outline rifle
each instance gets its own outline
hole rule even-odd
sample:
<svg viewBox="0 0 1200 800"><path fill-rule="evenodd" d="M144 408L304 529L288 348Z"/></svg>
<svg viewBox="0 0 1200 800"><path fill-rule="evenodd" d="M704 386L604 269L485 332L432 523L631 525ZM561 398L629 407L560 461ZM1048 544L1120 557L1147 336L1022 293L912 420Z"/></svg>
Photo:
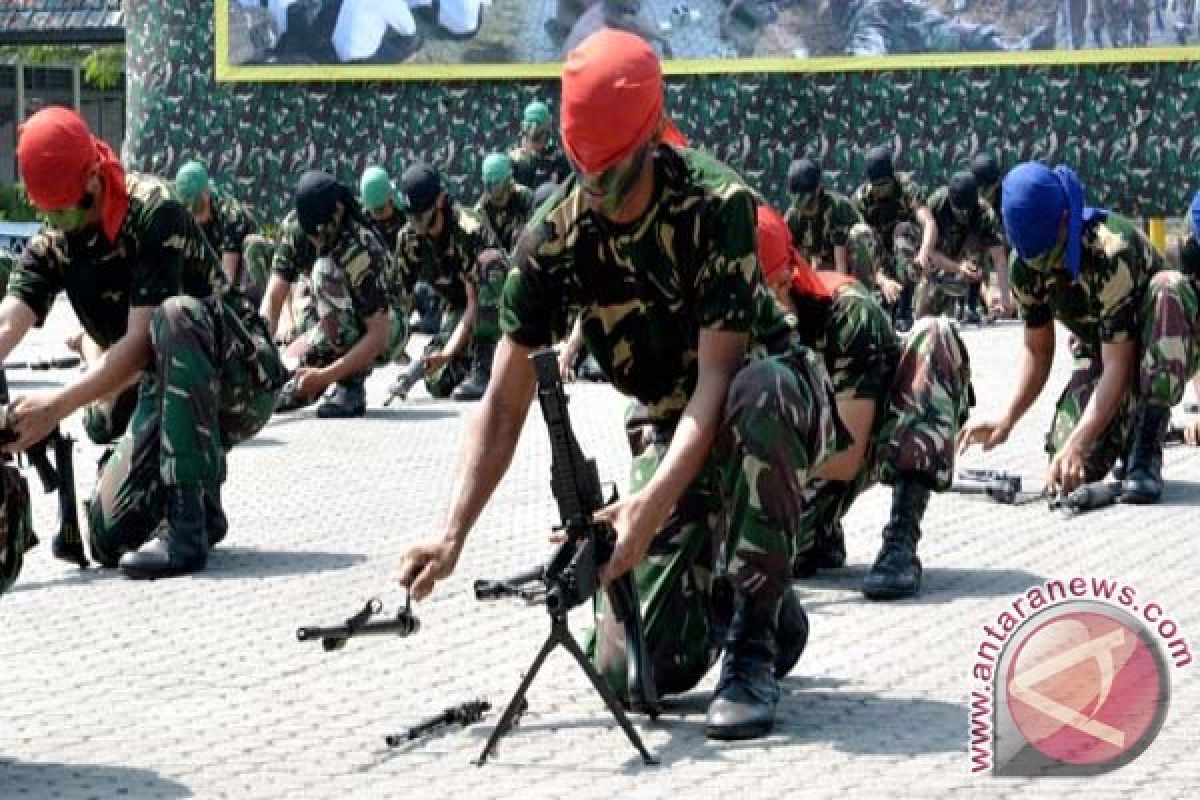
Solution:
<svg viewBox="0 0 1200 800"><path fill-rule="evenodd" d="M372 617L382 612L383 605L379 597L369 599L361 610L349 618L341 625L326 627L307 626L298 628L296 632L298 641L320 640L324 650L328 652L341 649L350 638L372 635L392 635L403 638L418 633L420 626L419 620L412 614L410 598L406 598L405 606L399 610L393 619L374 621L370 621Z"/></svg>
<svg viewBox="0 0 1200 800"><path fill-rule="evenodd" d="M544 605L551 619L551 630L476 762L482 767L498 741L512 726L525 703L526 692L548 655L560 644L572 655L645 763L655 764L610 687L590 663L567 626L568 611L590 600L599 588L599 570L612 555L614 534L609 524L596 521L593 514L606 504L594 460L585 458L572 430L555 350L543 349L530 356L536 374L538 399L548 429L552 452L551 487L559 510L564 538L546 563L502 581L476 580L474 587L477 600L484 601L504 597L518 597L531 604ZM629 707L655 718L660 708L645 640L636 587L629 573L604 588L611 611L625 629Z"/></svg>
<svg viewBox="0 0 1200 800"><path fill-rule="evenodd" d="M442 728L457 725L464 728L481 721L485 713L491 709L491 704L483 699L466 702L446 709L439 714L422 721L400 733L385 736L385 742L388 747L395 747L425 737Z"/></svg>
<svg viewBox="0 0 1200 800"><path fill-rule="evenodd" d="M1031 493L1022 493L1022 480L1021 476L1003 471L987 469L959 469L949 491L962 494L984 495L998 503L1016 505L1041 497L1041 492L1035 495Z"/></svg>
<svg viewBox="0 0 1200 800"><path fill-rule="evenodd" d="M10 369L27 369L37 371L43 371L74 368L81 365L82 359L78 356L64 356L47 359L40 359L22 362L5 362L3 366L6 371Z"/></svg>
<svg viewBox="0 0 1200 800"><path fill-rule="evenodd" d="M75 481L73 467L73 451L74 439L56 426L45 438L29 447L24 454L26 459L35 469L46 493L57 492L59 505L59 529L52 539L52 554L57 558L87 568L90 563L85 553L77 514ZM0 369L0 444L10 444L17 440L9 416L10 396L5 373ZM47 454L53 450L53 464Z"/></svg>
<svg viewBox="0 0 1200 800"><path fill-rule="evenodd" d="M403 370L389 389L387 398L384 403L384 407L390 407L394 400L404 402L412 388L418 382L423 379L427 371L424 354L411 362L407 368Z"/></svg>

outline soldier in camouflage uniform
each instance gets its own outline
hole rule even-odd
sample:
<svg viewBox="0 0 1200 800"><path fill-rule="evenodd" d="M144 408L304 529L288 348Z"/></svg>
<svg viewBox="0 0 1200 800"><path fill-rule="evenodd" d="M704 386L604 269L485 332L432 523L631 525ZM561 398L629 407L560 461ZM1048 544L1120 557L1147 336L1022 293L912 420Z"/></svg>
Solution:
<svg viewBox="0 0 1200 800"><path fill-rule="evenodd" d="M553 136L551 115L547 105L540 101L532 101L525 107L522 118L520 140L507 152L512 163L513 177L517 183L527 187L536 187L547 181L558 183L566 178L570 170L565 157L558 149Z"/></svg>
<svg viewBox="0 0 1200 800"><path fill-rule="evenodd" d="M1162 493L1162 447L1172 408L1182 397L1185 385L1200 364L1196 341L1200 303L1193 281L1168 267L1139 228L1128 219L1084 204L1084 189L1069 167L1052 170L1037 161L1020 165L1005 177L1003 195L1006 234L1014 250L1010 266L1012 290L1026 327L1018 387L1001 418L969 424L962 434L962 447L978 442L987 450L1004 442L1015 424L1039 396L1050 370L1054 351L1054 320L1068 328L1075 369L1058 402L1046 446L1051 458L1047 488L1068 491L1083 483L1103 479L1119 458L1125 459L1122 501L1134 503L1156 503Z"/></svg>
<svg viewBox="0 0 1200 800"><path fill-rule="evenodd" d="M295 210L289 210L281 222L271 262L271 271L261 306L261 313L276 340L290 343L311 329L316 323L310 276L317 257L316 247L309 239L300 226ZM286 307L289 317L281 323L281 316Z"/></svg>
<svg viewBox="0 0 1200 800"><path fill-rule="evenodd" d="M175 189L179 200L189 207L213 249L218 253L229 284L239 288L256 304L260 301L266 285L272 250L270 243L258 233L259 226L247 208L232 198L214 193L207 171L199 161L191 161L184 164L176 174Z"/></svg>
<svg viewBox="0 0 1200 800"><path fill-rule="evenodd" d="M533 190L514 181L512 175L512 162L506 154L492 153L485 158L482 167L483 192L474 209L486 218L501 245L510 253L514 249L518 238L533 208Z"/></svg>
<svg viewBox="0 0 1200 800"><path fill-rule="evenodd" d="M815 269L836 271L845 274L849 274L849 261L847 248L851 227L864 221L850 199L823 186L821 168L814 160L804 158L793 162L789 169L788 182L792 202L784 217L796 246Z"/></svg>
<svg viewBox="0 0 1200 800"><path fill-rule="evenodd" d="M58 292L65 291L87 335L107 353L83 377L57 392L18 398L9 409L19 439L10 449L20 450L44 437L63 417L141 374L137 404L128 428L103 466L87 508L91 555L104 566L119 566L132 578L157 578L203 569L210 545L225 535L226 523L220 500L227 449L255 434L268 420L284 373L278 355L252 305L235 289L227 288L221 267L194 220L162 181L139 175L126 175L111 150L93 136L74 111L52 106L34 115L25 125L17 149L19 167L33 202L46 213L50 228L32 240L20 260L0 309L0 359L8 355L32 325L42 325Z"/></svg>
<svg viewBox="0 0 1200 800"><path fill-rule="evenodd" d="M396 252L397 269L405 286L413 286L419 278L429 284L445 303L440 330L431 341L422 357L426 366L425 385L432 396L472 402L482 397L490 378L493 354L499 337L498 308L508 261L488 222L479 212L461 207L449 197L435 168L419 163L406 170L400 181L409 206L409 221L401 233Z"/></svg>
<svg viewBox="0 0 1200 800"><path fill-rule="evenodd" d="M808 346L822 356L836 392L838 413L853 442L811 474L803 492L799 539L815 545L805 553L803 545L793 571L801 578L817 569L842 567L846 555L841 520L857 496L877 481L892 487L892 512L883 532L883 546L864 580L863 591L868 598L879 600L914 596L920 589L922 569L916 550L930 491L945 491L952 483L956 436L967 415L970 396L970 372L966 348L949 320L937 317L920 319L903 342L870 291L848 275L813 271L795 251L783 220L769 207L758 208L758 254L766 282Z"/></svg>
<svg viewBox="0 0 1200 800"><path fill-rule="evenodd" d="M984 258L988 259L999 284L1001 297L997 304L1002 311L1008 304L1007 266L998 221L990 206L980 198L973 174L968 171L960 171L951 176L949 184L936 190L929 200L929 207L937 226L937 240L932 257L932 270L921 276L915 298L915 314L917 318L947 314L955 298L967 299L970 285L978 287L985 278L986 264L977 263ZM977 324L979 320L973 309L966 308L967 318Z"/></svg>
<svg viewBox="0 0 1200 800"><path fill-rule="evenodd" d="M779 693L777 681L797 660L808 630L803 611L789 586L807 476L838 448L840 438L831 385L821 360L796 340L761 279L755 252L755 195L733 171L699 151L676 144L683 140L664 113L660 66L648 44L632 34L604 29L570 54L563 72L563 132L577 175L535 213L517 249L517 266L506 281L502 319L505 335L496 358L496 373L466 446L456 498L443 536L408 550L400 577L420 599L452 571L470 528L506 469L524 424L536 381L528 354L566 336L573 316L581 315L586 344L617 389L636 400L625 422L634 456L630 494L597 514L616 528L615 550L601 576L606 582L631 569L640 595L656 685L662 693L684 692L697 685L724 647L722 672L706 723L708 737L724 739L757 737L770 730ZM623 631L598 598L594 660L620 696L626 685ZM731 592L732 614L716 607L719 586ZM614 104L614 87L632 87Z"/></svg>
<svg viewBox="0 0 1200 800"><path fill-rule="evenodd" d="M1149 43L1149 24L1150 4L1149 0L1091 0L1089 20L1096 47L1104 47L1103 34L1106 30L1108 34L1108 47L1143 47Z"/></svg>
<svg viewBox="0 0 1200 800"><path fill-rule="evenodd" d="M912 292L918 276L928 271L937 234L936 224L925 202L924 192L908 175L894 171L891 149L881 145L868 151L866 161L867 180L853 194L853 202L865 222L875 233L881 264L874 281L887 305L895 307L893 314L905 328L910 324ZM919 230L920 244L911 264L903 262L897 255L897 240Z"/></svg>
<svg viewBox="0 0 1200 800"><path fill-rule="evenodd" d="M318 418L345 418L362 416L366 409L365 381L373 365L387 363L393 352L403 349L406 331L404 315L393 310L404 303L391 301L386 282L393 272L391 257L351 191L324 172L310 171L300 177L295 194L296 220L317 255L311 273L316 323L287 350L300 364L293 377L294 389L277 410L285 411L302 406L334 386L317 408ZM278 273L272 276L272 287L287 286L291 276Z"/></svg>

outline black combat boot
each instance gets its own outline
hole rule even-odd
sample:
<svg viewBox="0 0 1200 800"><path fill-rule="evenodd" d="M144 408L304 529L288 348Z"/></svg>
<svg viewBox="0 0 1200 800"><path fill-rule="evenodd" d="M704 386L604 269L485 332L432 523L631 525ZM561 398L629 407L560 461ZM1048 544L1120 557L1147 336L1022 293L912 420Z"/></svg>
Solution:
<svg viewBox="0 0 1200 800"><path fill-rule="evenodd" d="M774 666L774 674L777 679L782 679L790 673L801 656L806 646L809 634L809 620L795 589L790 588L783 594L778 620L777 651Z"/></svg>
<svg viewBox="0 0 1200 800"><path fill-rule="evenodd" d="M1133 440L1125 468L1125 476L1122 483L1121 502L1135 504L1150 504L1159 502L1163 490L1162 467L1162 449L1170 418L1170 409L1143 402L1134 421Z"/></svg>
<svg viewBox="0 0 1200 800"><path fill-rule="evenodd" d="M152 538L136 551L127 553L120 558L119 565L126 576L135 579L154 579L186 574L202 570L206 566L208 535L205 522L205 504L203 488L199 486L189 487L167 486L162 490L165 500L165 516L154 531Z"/></svg>
<svg viewBox="0 0 1200 800"><path fill-rule="evenodd" d="M353 376L338 382L317 407L316 413L319 418L353 418L365 416L366 409L365 376Z"/></svg>
<svg viewBox="0 0 1200 800"><path fill-rule="evenodd" d="M482 398L490 380L492 363L495 347L495 342L476 341L473 352L470 372L462 382L451 393L452 398L457 401L476 401Z"/></svg>
<svg viewBox="0 0 1200 800"><path fill-rule="evenodd" d="M797 556L793 563L793 577L797 579L811 577L819 569L838 569L845 565L846 552L843 528L840 519L836 519L818 532L811 550Z"/></svg>
<svg viewBox="0 0 1200 800"><path fill-rule="evenodd" d="M883 531L883 547L865 577L863 587L864 596L874 600L898 599L915 595L920 589L922 566L916 553L917 543L921 535L920 524L928 502L930 491L927 486L910 477L900 476L894 484L891 516Z"/></svg>
<svg viewBox="0 0 1200 800"><path fill-rule="evenodd" d="M758 738L769 733L773 726L780 688L775 676L777 657L777 641L781 600L779 596L768 598L755 597L737 589L733 599L733 612L726 638L720 679L707 712L705 731L709 738L727 740Z"/></svg>
<svg viewBox="0 0 1200 800"><path fill-rule="evenodd" d="M228 522L221 501L221 489L219 485L212 489L205 489L204 494L205 519L207 528L208 542L210 549L224 540L228 531Z"/></svg>

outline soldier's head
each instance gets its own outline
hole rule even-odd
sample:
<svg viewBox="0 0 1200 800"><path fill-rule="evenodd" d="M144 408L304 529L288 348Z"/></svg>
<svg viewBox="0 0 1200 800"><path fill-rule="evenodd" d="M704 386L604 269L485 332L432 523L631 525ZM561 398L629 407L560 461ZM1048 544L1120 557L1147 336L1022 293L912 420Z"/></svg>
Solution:
<svg viewBox="0 0 1200 800"><path fill-rule="evenodd" d="M299 225L321 255L327 255L333 248L341 232L344 221L348 213L357 213L358 206L351 190L323 171L311 170L302 175L295 186L294 205Z"/></svg>
<svg viewBox="0 0 1200 800"><path fill-rule="evenodd" d="M398 193L386 170L377 166L371 166L364 171L360 179L359 188L359 194L361 205L375 220L386 220L392 217L398 205Z"/></svg>
<svg viewBox="0 0 1200 800"><path fill-rule="evenodd" d="M85 122L75 111L52 105L37 112L19 127L19 139L16 152L19 171L31 203L44 214L49 227L69 234L99 226L109 241L114 243L126 215L129 202L123 167L109 146L92 135Z"/></svg>
<svg viewBox="0 0 1200 800"><path fill-rule="evenodd" d="M546 146L551 135L551 115L548 107L543 101L533 101L528 104L523 111L521 127L522 135L522 146L527 150L534 153L541 153Z"/></svg>
<svg viewBox="0 0 1200 800"><path fill-rule="evenodd" d="M781 306L786 310L795 313L797 309L797 296L826 301L832 294L831 286L815 271L804 257L793 245L790 232L782 217L773 209L765 205L759 205L756 212L756 250L765 283Z"/></svg>
<svg viewBox="0 0 1200 800"><path fill-rule="evenodd" d="M408 222L416 233L429 236L439 236L444 228L445 213L449 200L442 183L440 175L436 169L429 164L419 163L411 166L402 174L400 182L401 190L406 199L408 210Z"/></svg>
<svg viewBox="0 0 1200 800"><path fill-rule="evenodd" d="M184 163L177 171L174 182L176 195L181 202L189 208L199 223L207 223L211 217L211 184L208 172L201 161L194 160Z"/></svg>
<svg viewBox="0 0 1200 800"><path fill-rule="evenodd" d="M968 171L958 171L951 176L948 186L948 199L951 212L956 222L963 224L968 223L974 214L978 214L979 202L979 193L973 174Z"/></svg>
<svg viewBox="0 0 1200 800"><path fill-rule="evenodd" d="M802 209L810 208L816 204L822 180L822 171L820 166L813 160L809 158L802 158L793 161L789 167L788 176L788 189L796 205Z"/></svg>
<svg viewBox="0 0 1200 800"><path fill-rule="evenodd" d="M885 144L871 148L866 155L866 174L875 191L880 192L888 190L893 186L895 178L893 159L891 148Z"/></svg>
<svg viewBox="0 0 1200 800"><path fill-rule="evenodd" d="M1066 264L1073 277L1077 277L1081 268L1084 215L1084 188L1073 171L1062 164L1052 170L1041 162L1026 162L1016 167L1006 175L1001 189L1004 226L1008 241L1020 257L1031 269L1048 272Z"/></svg>
<svg viewBox="0 0 1200 800"><path fill-rule="evenodd" d="M562 140L589 210L622 224L636 220L644 213L653 192L653 154L661 141L681 145L686 142L664 112L665 100L661 66L652 48L640 37L625 31L603 29L589 37L568 55L562 74Z"/></svg>
<svg viewBox="0 0 1200 800"><path fill-rule="evenodd" d="M483 161L481 170L485 196L488 203L495 206L502 206L506 204L511 193L513 185L513 171L512 162L508 155L503 153L491 153Z"/></svg>
<svg viewBox="0 0 1200 800"><path fill-rule="evenodd" d="M970 169L980 190L985 192L1001 181L1001 174L998 161L991 153L982 152L976 155L971 162Z"/></svg>

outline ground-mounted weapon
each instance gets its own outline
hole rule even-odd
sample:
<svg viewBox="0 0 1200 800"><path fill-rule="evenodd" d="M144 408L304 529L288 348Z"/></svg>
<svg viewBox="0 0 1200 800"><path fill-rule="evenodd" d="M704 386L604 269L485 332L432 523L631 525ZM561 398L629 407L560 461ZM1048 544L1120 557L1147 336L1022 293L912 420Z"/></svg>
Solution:
<svg viewBox="0 0 1200 800"><path fill-rule="evenodd" d="M388 747L398 747L406 743L425 738L445 728L456 726L463 728L481 721L486 713L491 709L491 704L483 699L465 702L448 708L436 715L421 721L400 733L385 736L385 742Z"/></svg>
<svg viewBox="0 0 1200 800"><path fill-rule="evenodd" d="M347 619L342 624L328 627L306 626L298 628L296 632L297 638L301 642L319 640L325 651L334 651L343 648L349 639L362 636L388 636L405 637L418 633L420 626L419 620L412 614L410 601L406 599L405 605L390 619L371 620L382 612L383 605L379 597L369 599L362 609Z"/></svg>
<svg viewBox="0 0 1200 800"><path fill-rule="evenodd" d="M509 731L525 703L525 694L549 654L560 645L571 654L646 764L658 763L647 750L611 687L598 673L568 629L568 611L589 601L600 588L599 572L612 554L614 535L610 525L595 519L594 513L616 497L605 499L594 460L585 458L572 430L556 352L545 348L530 356L537 378L537 396L548 429L552 453L551 486L560 514L563 539L546 563L505 580L477 580L474 587L477 600L513 597L544 606L551 619L551 630L476 762L483 766L499 739ZM660 710L635 585L629 573L603 587L610 611L622 625L626 633L627 705L654 718Z"/></svg>

